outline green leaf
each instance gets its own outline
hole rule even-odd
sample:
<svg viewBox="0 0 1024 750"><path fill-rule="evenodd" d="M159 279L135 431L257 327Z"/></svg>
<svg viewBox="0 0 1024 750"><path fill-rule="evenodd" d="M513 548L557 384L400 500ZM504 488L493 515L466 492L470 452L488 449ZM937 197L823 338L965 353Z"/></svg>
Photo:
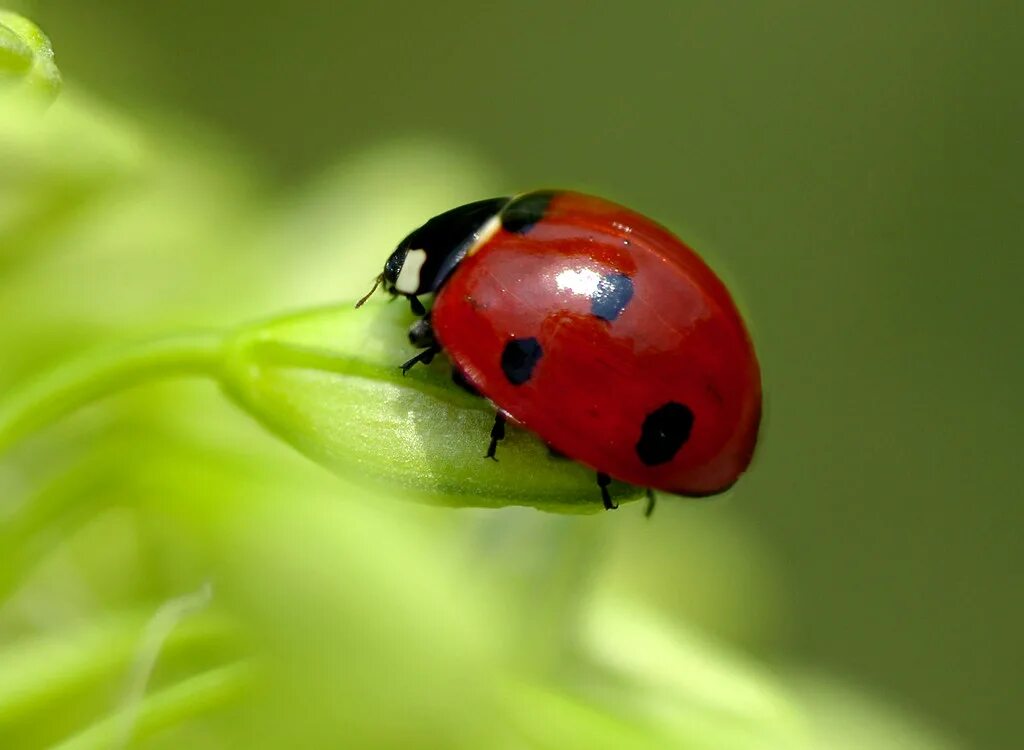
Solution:
<svg viewBox="0 0 1024 750"><path fill-rule="evenodd" d="M519 504L562 513L593 513L603 509L593 470L550 455L545 445L530 433L510 427L498 451L498 462L483 459L495 411L485 400L470 395L452 383L450 366L442 356L429 366L417 366L403 377L399 365L413 355L404 332L412 319L405 306L375 301L356 311L349 303L272 321L241 331L227 347L224 362L226 386L237 402L289 443L348 480L387 488L405 497L450 506L497 507ZM617 482L610 489L619 502L637 499L643 491Z"/></svg>

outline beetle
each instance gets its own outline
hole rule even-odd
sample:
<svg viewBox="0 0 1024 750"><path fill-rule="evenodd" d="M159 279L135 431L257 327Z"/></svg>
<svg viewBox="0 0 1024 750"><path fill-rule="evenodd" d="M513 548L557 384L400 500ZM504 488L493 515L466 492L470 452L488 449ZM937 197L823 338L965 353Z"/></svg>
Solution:
<svg viewBox="0 0 1024 750"><path fill-rule="evenodd" d="M361 305L380 284L390 295L406 297L418 319L409 329L410 342L422 351L402 365L403 372L444 352L451 361L455 379L497 407L486 456L494 459L507 419L537 434L553 451L594 469L605 509L615 508L607 488L612 478L650 489L694 497L713 496L731 487L750 464L757 441L762 401L760 369L749 333L725 285L692 249L655 221L613 202L571 191L544 190L468 203L432 218L400 242ZM429 312L419 298L434 295Z"/></svg>

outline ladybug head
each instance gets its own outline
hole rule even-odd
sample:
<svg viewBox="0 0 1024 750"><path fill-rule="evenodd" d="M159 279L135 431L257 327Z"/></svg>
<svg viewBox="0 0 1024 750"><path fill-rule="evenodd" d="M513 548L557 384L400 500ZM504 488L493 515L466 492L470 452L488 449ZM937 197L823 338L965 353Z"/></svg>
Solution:
<svg viewBox="0 0 1024 750"><path fill-rule="evenodd" d="M380 285L392 296L402 295L410 298L436 292L462 259L479 239L485 225L496 216L510 198L494 198L467 204L438 215L408 235L397 247L388 259L371 292L359 302L358 307Z"/></svg>
<svg viewBox="0 0 1024 750"><path fill-rule="evenodd" d="M384 290L393 296L398 294L413 295L419 295L433 290L426 287L423 271L428 259L428 251L422 248L415 247L415 232L405 239L388 258L380 278Z"/></svg>

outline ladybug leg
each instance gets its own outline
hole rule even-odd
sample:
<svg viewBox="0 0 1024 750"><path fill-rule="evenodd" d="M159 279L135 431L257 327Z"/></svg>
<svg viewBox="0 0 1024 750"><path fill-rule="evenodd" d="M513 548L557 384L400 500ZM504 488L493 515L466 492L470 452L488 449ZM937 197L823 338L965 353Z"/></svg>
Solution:
<svg viewBox="0 0 1024 750"><path fill-rule="evenodd" d="M423 316L427 313L423 305L415 295L406 295L409 301L411 310L414 315Z"/></svg>
<svg viewBox="0 0 1024 750"><path fill-rule="evenodd" d="M613 503L607 488L611 481L611 479L608 475L601 472L597 472L597 483L600 489L603 503L606 510L613 510L618 508L617 504Z"/></svg>
<svg viewBox="0 0 1024 750"><path fill-rule="evenodd" d="M655 507L656 501L656 496L654 492L651 488L646 489L647 504L644 515L648 518L651 517Z"/></svg>
<svg viewBox="0 0 1024 750"><path fill-rule="evenodd" d="M425 314L421 319L414 322L410 327L408 333L408 338L411 344L417 348L428 348L436 345L437 343L433 333L429 314Z"/></svg>
<svg viewBox="0 0 1024 750"><path fill-rule="evenodd" d="M400 366L404 375L417 363L429 364L435 355L442 351L433 334L429 314L423 314L425 316L411 325L408 334L409 341L413 346L424 350Z"/></svg>
<svg viewBox="0 0 1024 750"><path fill-rule="evenodd" d="M440 346L435 345L425 349L412 358L401 365L403 376L414 366L419 363L429 364L433 359L441 350Z"/></svg>
<svg viewBox="0 0 1024 750"><path fill-rule="evenodd" d="M506 417L501 411L497 411L495 416L495 420L490 435L490 442L485 457L497 461L495 454L498 442L505 438L505 429Z"/></svg>

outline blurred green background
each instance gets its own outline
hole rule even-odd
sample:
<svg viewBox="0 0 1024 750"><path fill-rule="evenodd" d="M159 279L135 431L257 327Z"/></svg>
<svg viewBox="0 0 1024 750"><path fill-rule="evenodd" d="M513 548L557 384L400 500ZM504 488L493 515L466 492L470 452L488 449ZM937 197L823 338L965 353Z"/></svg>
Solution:
<svg viewBox="0 0 1024 750"><path fill-rule="evenodd" d="M0 381L7 385L95 341L172 326L221 325L356 295L393 244L418 221L455 202L542 186L571 186L621 201L664 222L701 250L731 283L746 311L763 365L767 409L761 448L751 472L728 497L696 507L663 499L651 524L626 513L579 519L495 510L480 528L516 527L515 546L529 548L584 523L611 535L601 554L619 562L604 584L655 603L780 675L796 664L830 674L976 748L1016 747L1024 685L1021 651L1024 502L1015 454L1021 444L1024 209L1024 47L1021 3L746 3L633 1L627 5L584 3L341 3L316 0L292 6L261 2L87 3L65 1L10 4L36 20L53 41L69 98L85 92L137 129L161 134L141 161L134 146L112 145L89 188L146 169L164 175L156 188L184 196L181 222L169 220L126 267L115 237L149 220L112 209L103 228L64 234L43 265L50 288L20 267L20 291L8 295L2 335L13 356ZM106 313L103 293L54 301L86 273L102 276L107 268L134 290ZM326 481L238 417L217 444L257 443L310 482ZM188 461L217 505L245 514L247 491L216 492L215 470ZM148 560L180 591L203 579L201 563ZM177 421L180 389L132 395L120 408L130 421L133 398L159 403ZM80 181L67 180L74 221L81 221ZM37 445L16 457L23 466L49 464ZM358 272L330 261L333 252L358 253ZM78 262L69 254L98 239L104 249ZM53 243L43 220L27 248ZM174 260L185 245L193 287ZM196 385L188 397L215 402L213 391ZM178 482L184 472L170 459L162 473ZM237 259L275 269L238 271ZM23 321L37 313L52 324L34 328Z"/></svg>

